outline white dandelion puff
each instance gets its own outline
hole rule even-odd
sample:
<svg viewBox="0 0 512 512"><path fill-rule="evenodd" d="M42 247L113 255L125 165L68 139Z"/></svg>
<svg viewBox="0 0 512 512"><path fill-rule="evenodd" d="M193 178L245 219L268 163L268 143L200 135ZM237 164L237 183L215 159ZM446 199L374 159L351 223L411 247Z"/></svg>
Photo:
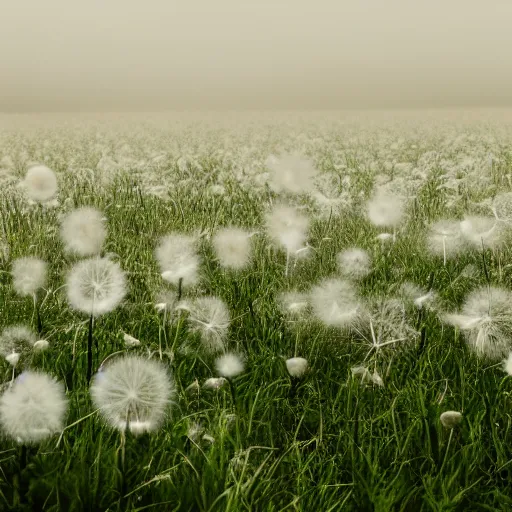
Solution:
<svg viewBox="0 0 512 512"><path fill-rule="evenodd" d="M243 360L240 356L234 353L226 353L219 357L215 361L215 367L217 372L220 376L228 379L232 379L240 374L244 371L245 367Z"/></svg>
<svg viewBox="0 0 512 512"><path fill-rule="evenodd" d="M314 315L326 325L340 328L352 326L357 319L361 312L361 304L357 296L355 288L351 282L334 278L328 278L312 288L310 292L310 298Z"/></svg>
<svg viewBox="0 0 512 512"><path fill-rule="evenodd" d="M477 249L481 250L482 246L492 249L496 249L502 245L506 238L507 224L498 222L494 217L474 216L467 216L460 224L461 233L468 243Z"/></svg>
<svg viewBox="0 0 512 512"><path fill-rule="evenodd" d="M249 264L251 256L251 240L249 231L238 228L231 227L229 228L224 228L216 232L212 239L212 242L215 254L221 266L229 269L238 270L242 269Z"/></svg>
<svg viewBox="0 0 512 512"><path fill-rule="evenodd" d="M275 204L271 211L266 214L265 219L267 232L272 240L278 245L282 247L289 253L294 253L304 247L307 236L307 231L309 227L309 219L303 215L294 207L283 204Z"/></svg>
<svg viewBox="0 0 512 512"><path fill-rule="evenodd" d="M66 251L83 257L97 255L101 250L107 235L105 226L103 213L96 209L91 207L82 207L72 211L63 217L61 224L60 234L65 246Z"/></svg>
<svg viewBox="0 0 512 512"><path fill-rule="evenodd" d="M447 219L435 222L431 225L427 240L427 248L430 253L437 256L442 256L445 266L447 259L453 258L462 253L467 246L466 241L461 230L460 221Z"/></svg>
<svg viewBox="0 0 512 512"><path fill-rule="evenodd" d="M293 377L298 378L302 377L308 369L308 362L305 358L299 357L294 357L286 360L285 362L288 373Z"/></svg>
<svg viewBox="0 0 512 512"><path fill-rule="evenodd" d="M189 330L199 334L202 346L207 352L212 353L224 350L224 341L228 333L231 317L229 310L225 303L220 298L214 297L200 297L190 302L188 305L183 305L183 308L189 312Z"/></svg>
<svg viewBox="0 0 512 512"><path fill-rule="evenodd" d="M403 220L405 207L403 199L400 196L394 195L384 190L378 189L377 190L367 204L367 214L369 219L372 224L378 227L391 227L396 228Z"/></svg>
<svg viewBox="0 0 512 512"><path fill-rule="evenodd" d="M54 172L44 165L36 165L29 168L24 179L23 184L25 192L29 199L38 202L45 202L51 200L56 195L58 188L57 178Z"/></svg>
<svg viewBox="0 0 512 512"><path fill-rule="evenodd" d="M440 416L440 421L444 428L452 429L458 425L462 420L462 413L455 411L444 411Z"/></svg>
<svg viewBox="0 0 512 512"><path fill-rule="evenodd" d="M309 159L297 153L285 154L278 157L271 155L266 162L266 166L271 170L270 174L269 185L271 189L278 193L286 192L294 194L310 193L314 186L314 179L317 173L313 162Z"/></svg>
<svg viewBox="0 0 512 512"><path fill-rule="evenodd" d="M282 313L297 320L303 318L307 314L309 307L309 295L306 293L295 291L287 291L279 294L278 299L278 304Z"/></svg>
<svg viewBox="0 0 512 512"><path fill-rule="evenodd" d="M204 384L203 382L203 387L206 389L216 389L214 390L220 389L223 385L227 383L227 379L223 377L213 378L213 377L205 380Z"/></svg>
<svg viewBox="0 0 512 512"><path fill-rule="evenodd" d="M123 340L126 346L129 347L139 346L141 342L140 341L140 340L126 333L124 333L123 336Z"/></svg>
<svg viewBox="0 0 512 512"><path fill-rule="evenodd" d="M43 351L49 348L49 341L45 339L40 339L34 343L33 347L35 351Z"/></svg>
<svg viewBox="0 0 512 512"><path fill-rule="evenodd" d="M503 370L510 376L512 376L512 351L510 352L509 352L508 356L503 362Z"/></svg>
<svg viewBox="0 0 512 512"><path fill-rule="evenodd" d="M44 373L32 371L26 371L19 375L12 385L0 398L0 422L2 429L7 436L23 444L38 443L58 432L62 431L67 410L68 402L63 386L52 377Z"/></svg>
<svg viewBox="0 0 512 512"><path fill-rule="evenodd" d="M175 286L194 286L199 280L198 272L199 266L199 257L195 249L196 238L190 235L186 235L178 233L171 233L161 239L155 251L155 257L159 264L162 278Z"/></svg>
<svg viewBox="0 0 512 512"><path fill-rule="evenodd" d="M69 303L74 309L95 317L110 312L118 306L125 296L126 292L126 279L124 273L119 265L107 258L94 257L76 263L69 272L67 278L67 295Z"/></svg>
<svg viewBox="0 0 512 512"><path fill-rule="evenodd" d="M37 291L45 286L47 277L47 263L40 259L33 257L23 257L14 260L12 263L12 268L11 272L13 280L13 285L16 292L22 296L33 296Z"/></svg>
<svg viewBox="0 0 512 512"><path fill-rule="evenodd" d="M33 330L26 326L21 324L5 327L0 336L0 353L12 366L16 365L21 355L33 349L38 340L37 336Z"/></svg>
<svg viewBox="0 0 512 512"><path fill-rule="evenodd" d="M168 372L162 363L137 356L124 356L109 363L96 374L90 389L93 402L106 422L113 428L124 431L128 428L134 435L157 430L163 422L168 408L175 394L175 388Z"/></svg>
<svg viewBox="0 0 512 512"><path fill-rule="evenodd" d="M349 248L337 254L336 258L337 260L338 270L343 277L357 280L365 277L371 272L371 258L367 251L359 248Z"/></svg>
<svg viewBox="0 0 512 512"><path fill-rule="evenodd" d="M512 348L512 292L504 288L483 286L472 291L468 296L465 301L460 314L444 314L443 320L463 331L466 341L473 352L479 357L497 361L508 355Z"/></svg>

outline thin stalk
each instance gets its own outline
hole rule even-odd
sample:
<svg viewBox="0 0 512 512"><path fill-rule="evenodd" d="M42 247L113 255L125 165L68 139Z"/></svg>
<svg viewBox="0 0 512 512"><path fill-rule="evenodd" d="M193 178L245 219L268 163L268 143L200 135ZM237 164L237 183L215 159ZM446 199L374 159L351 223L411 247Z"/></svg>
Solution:
<svg viewBox="0 0 512 512"><path fill-rule="evenodd" d="M23 477L23 473L27 465L28 454L27 453L27 447L24 443L20 446L19 457L19 468L17 473L14 478L14 497L13 501L14 509L17 510L23 505L26 504L27 493L28 489L27 488Z"/></svg>
<svg viewBox="0 0 512 512"><path fill-rule="evenodd" d="M89 321L88 335L87 352L87 384L89 385L92 376L93 358L93 315L91 314Z"/></svg>
<svg viewBox="0 0 512 512"><path fill-rule="evenodd" d="M178 283L178 289L177 300L178 302L181 300L182 296L182 291L183 279L184 278L180 277Z"/></svg>
<svg viewBox="0 0 512 512"><path fill-rule="evenodd" d="M450 447L453 435L453 433L454 429L452 428L451 427L449 437L445 453L441 467L439 471L439 474L441 474L447 460L448 454Z"/></svg>

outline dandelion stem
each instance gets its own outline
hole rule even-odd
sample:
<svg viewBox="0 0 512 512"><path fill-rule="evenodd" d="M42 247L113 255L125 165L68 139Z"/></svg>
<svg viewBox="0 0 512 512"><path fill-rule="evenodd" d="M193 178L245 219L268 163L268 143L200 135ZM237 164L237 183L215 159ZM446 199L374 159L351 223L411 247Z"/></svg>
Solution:
<svg viewBox="0 0 512 512"><path fill-rule="evenodd" d="M453 434L454 428L450 429L450 432L446 449L442 464L440 468L439 473L440 475L442 472L444 467L447 460L448 454L450 447L453 435Z"/></svg>
<svg viewBox="0 0 512 512"><path fill-rule="evenodd" d="M184 278L180 277L178 283L178 289L177 300L178 302L181 300L182 296L182 291L183 279Z"/></svg>
<svg viewBox="0 0 512 512"><path fill-rule="evenodd" d="M20 446L19 457L19 468L18 473L15 477L14 486L14 508L17 509L26 502L27 488L23 477L23 473L27 465L28 454L27 453L27 447L24 443Z"/></svg>
<svg viewBox="0 0 512 512"><path fill-rule="evenodd" d="M234 409L237 411L237 407L236 392L235 386L233 381L231 378L227 378L229 385L231 393L232 400Z"/></svg>
<svg viewBox="0 0 512 512"><path fill-rule="evenodd" d="M89 319L88 339L87 350L87 384L89 385L91 378L92 374L93 358L93 315L91 315Z"/></svg>

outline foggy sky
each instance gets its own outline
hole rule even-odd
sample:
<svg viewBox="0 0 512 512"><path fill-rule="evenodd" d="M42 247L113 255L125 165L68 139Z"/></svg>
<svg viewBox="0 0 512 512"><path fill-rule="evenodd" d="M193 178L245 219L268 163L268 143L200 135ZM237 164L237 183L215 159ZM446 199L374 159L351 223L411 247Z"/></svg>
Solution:
<svg viewBox="0 0 512 512"><path fill-rule="evenodd" d="M0 0L0 112L56 111L310 109L472 106L480 107L512 105L512 1L508 0L89 0L81 2L65 0Z"/></svg>

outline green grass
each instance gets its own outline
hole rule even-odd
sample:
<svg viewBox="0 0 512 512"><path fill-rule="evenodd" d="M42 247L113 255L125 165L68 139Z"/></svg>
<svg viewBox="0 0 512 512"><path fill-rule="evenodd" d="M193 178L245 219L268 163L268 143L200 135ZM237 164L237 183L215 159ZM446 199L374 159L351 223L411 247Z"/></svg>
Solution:
<svg viewBox="0 0 512 512"><path fill-rule="evenodd" d="M45 337L50 341L50 350L24 364L48 372L68 383L74 337L78 350L65 433L28 449L27 462L20 475L20 447L4 439L0 455L0 510L12 510L16 477L28 488L24 503L14 510L79 511L87 510L274 511L446 511L507 510L512 507L511 414L512 383L500 369L478 361L470 354L461 336L429 312L419 319L424 336L423 347L396 357L383 387L363 386L350 369L361 363L366 350L350 336L309 322L291 329L275 305L278 292L288 289L305 290L335 272L335 255L341 249L356 245L371 252L375 267L362 286L362 295L378 295L407 280L427 288L430 278L450 310L455 310L472 287L485 284L481 252L470 253L446 266L425 254L420 233L425 223L439 216L444 207L431 181L424 184L410 210L412 215L387 255L373 237L379 232L355 212L340 218L313 221L309 241L317 250L284 278L285 255L268 249L268 241L261 235L256 236L253 265L238 275L221 270L212 257L206 240L201 251L203 276L197 294L216 294L228 303L233 317L228 346L246 354L246 371L235 379L236 404L228 387L215 391L184 392L191 383L215 375L212 359L179 351L188 336L186 326L165 325L164 360L172 372L179 396L160 432L126 440L126 493L121 494L119 463L121 438L94 413L85 380L87 319L67 307L63 288L65 272L73 262L62 253L56 210L23 212L23 203L4 193L0 209L12 258L35 254L50 263L49 290L41 309ZM248 227L259 226L267 195L249 194L232 182L225 197L196 196L178 188L168 202L133 191L128 180L121 179L106 189L85 181L63 185L60 198L71 197L73 206L96 205L107 215L109 234L104 252L115 253L131 284L124 306L98 319L95 328L95 370L107 355L123 349L123 331L141 339L141 346L129 350L135 353L157 352L162 318L154 308L155 293L163 286L152 254L158 238L171 231L208 230L232 223ZM3 262L1 269L1 325L31 321L33 302L17 297L11 285L9 262ZM512 271L505 265L512 256L509 245L499 254L485 254L491 282L508 287ZM284 359L292 356L298 342L298 355L307 358L311 369L305 378L295 381L287 375ZM453 432L442 428L438 416L445 410L463 411L463 421ZM213 441L188 439L187 433L192 423L200 423ZM455 279L470 262L481 271L477 280ZM12 368L2 361L3 382L9 382ZM360 184L366 196L371 188L371 180ZM175 339L176 351L169 353Z"/></svg>

